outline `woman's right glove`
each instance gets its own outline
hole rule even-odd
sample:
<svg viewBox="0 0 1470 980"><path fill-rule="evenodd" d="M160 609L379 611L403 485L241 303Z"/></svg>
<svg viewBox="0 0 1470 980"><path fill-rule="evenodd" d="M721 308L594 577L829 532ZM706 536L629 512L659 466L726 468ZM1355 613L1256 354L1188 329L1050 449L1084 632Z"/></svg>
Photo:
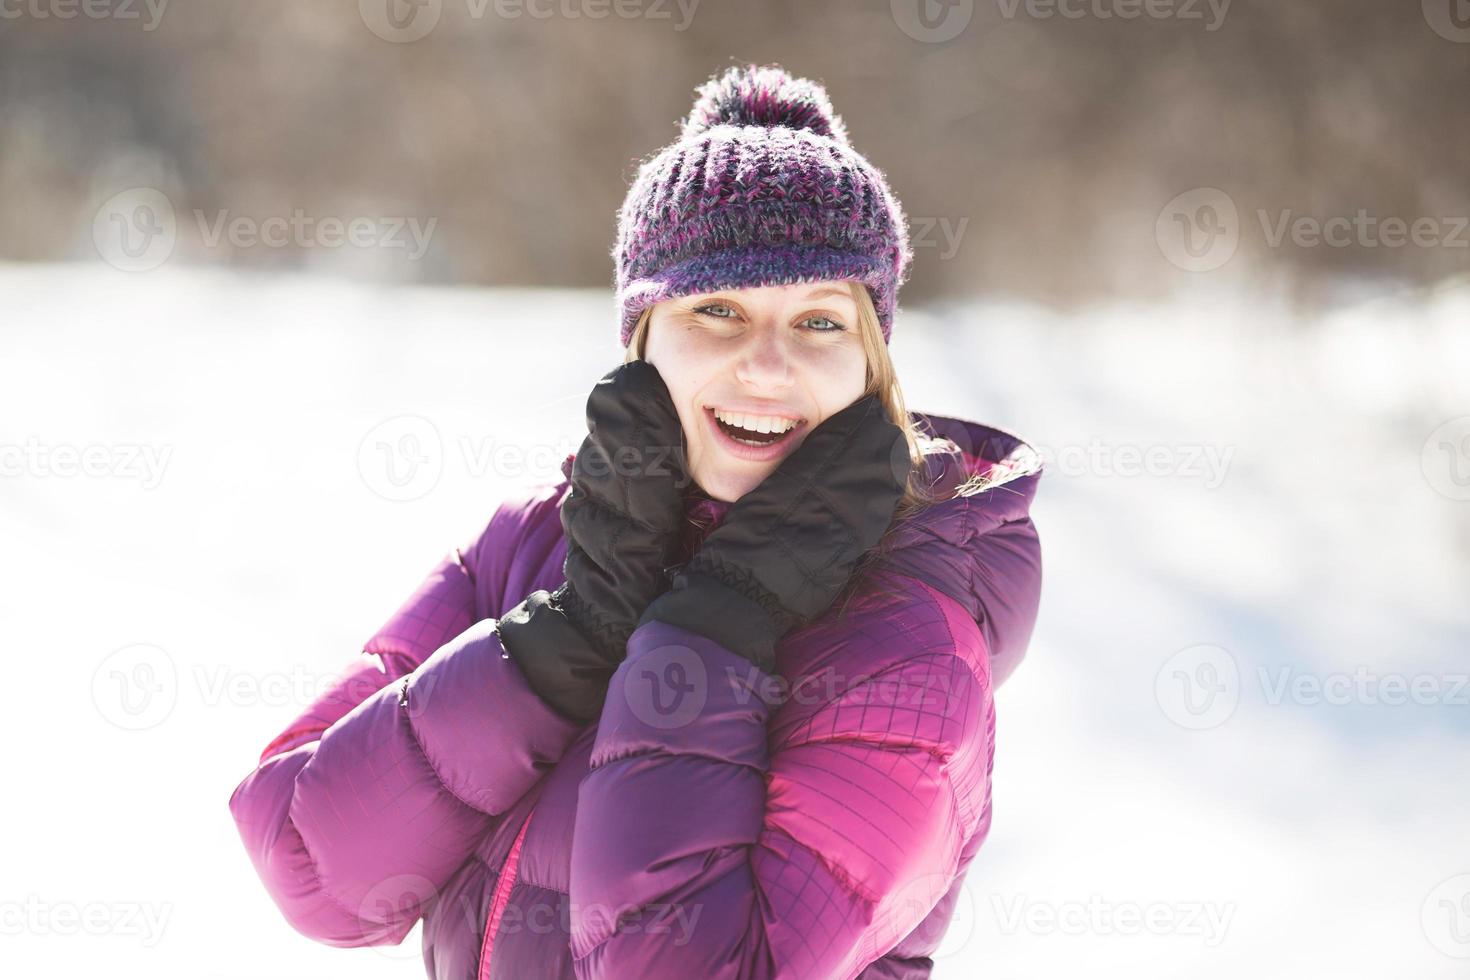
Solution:
<svg viewBox="0 0 1470 980"><path fill-rule="evenodd" d="M846 584L862 554L879 542L905 489L911 465L907 441L901 429L890 421L876 395L867 395L821 422L769 477L732 504L720 526L710 533L692 559L675 575L671 590L654 599L638 622L657 620L706 636L772 673L776 641L785 633L816 618L830 606Z"/></svg>
<svg viewBox="0 0 1470 980"><path fill-rule="evenodd" d="M688 482L681 423L667 386L654 366L641 359L618 366L599 381L587 400L588 436L573 460L570 491L559 511L567 539L566 582L554 592L537 591L499 619L498 630L505 652L516 661L531 688L550 706L581 725L597 718L609 679L626 654L626 642L646 606L669 586L666 571L677 560L685 514L682 489Z"/></svg>

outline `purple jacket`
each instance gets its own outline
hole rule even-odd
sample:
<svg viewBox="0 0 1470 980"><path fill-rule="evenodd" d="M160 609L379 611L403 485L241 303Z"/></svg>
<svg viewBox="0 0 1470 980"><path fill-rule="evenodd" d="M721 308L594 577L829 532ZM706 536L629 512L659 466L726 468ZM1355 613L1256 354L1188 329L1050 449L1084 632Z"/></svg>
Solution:
<svg viewBox="0 0 1470 980"><path fill-rule="evenodd" d="M1037 454L1011 433L939 416L918 416L939 436L926 453L929 476L951 495L893 528L884 559L859 575L850 600L781 639L774 677L701 636L653 621L636 631L612 680L599 723L578 730L540 702L500 646L494 620L532 591L560 585L566 544L558 513L567 480L506 501L467 545L450 552L325 694L269 745L229 801L243 841L266 888L293 927L321 943L346 947L399 943L420 919L427 975L438 980L494 978L924 978L954 907L964 874L990 828L995 688L1017 666L1033 631L1041 584L1039 540L1028 510L1041 474ZM691 496L690 553L729 505ZM985 485L952 491L977 475Z"/></svg>

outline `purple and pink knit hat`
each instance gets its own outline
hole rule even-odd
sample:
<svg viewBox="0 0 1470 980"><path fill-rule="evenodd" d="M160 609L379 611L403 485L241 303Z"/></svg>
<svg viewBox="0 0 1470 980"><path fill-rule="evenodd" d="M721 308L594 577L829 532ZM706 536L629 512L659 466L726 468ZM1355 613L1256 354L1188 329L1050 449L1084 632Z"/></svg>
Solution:
<svg viewBox="0 0 1470 980"><path fill-rule="evenodd" d="M868 287L887 343L898 293L912 257L905 216L882 174L849 144L845 127L820 83L793 77L779 67L749 65L732 68L703 84L678 139L642 165L618 215L618 235L614 248L616 297L621 316L621 343L626 347L642 310L668 298L715 290L827 280L858 280Z"/></svg>

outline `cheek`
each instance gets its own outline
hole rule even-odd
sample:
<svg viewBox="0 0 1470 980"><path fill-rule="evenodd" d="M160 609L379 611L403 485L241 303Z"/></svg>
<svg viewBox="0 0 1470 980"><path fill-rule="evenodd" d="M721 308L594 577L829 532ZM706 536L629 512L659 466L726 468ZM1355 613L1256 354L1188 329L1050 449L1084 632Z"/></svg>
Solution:
<svg viewBox="0 0 1470 980"><path fill-rule="evenodd" d="M818 404L823 418L831 415L858 399L866 387L866 356L860 343L853 343L818 352L807 365L808 386Z"/></svg>
<svg viewBox="0 0 1470 980"><path fill-rule="evenodd" d="M655 367L668 388L684 429L686 439L697 436L701 431L695 397L707 384L710 372L708 354L689 332L659 324L665 328L651 331L644 358Z"/></svg>

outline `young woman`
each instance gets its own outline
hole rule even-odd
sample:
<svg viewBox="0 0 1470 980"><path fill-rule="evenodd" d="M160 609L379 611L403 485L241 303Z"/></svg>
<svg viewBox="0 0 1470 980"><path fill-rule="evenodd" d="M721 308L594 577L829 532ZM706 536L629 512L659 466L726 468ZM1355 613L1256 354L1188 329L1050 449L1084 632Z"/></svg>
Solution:
<svg viewBox="0 0 1470 980"><path fill-rule="evenodd" d="M622 209L615 257L625 362L600 380L588 399L589 435L559 481L503 503L477 535L442 561L325 696L268 746L229 804L259 875L290 923L307 936L339 947L398 943L422 919L425 967L432 978L926 978L968 866L989 830L995 689L1022 657L1034 625L1041 582L1038 536L1028 512L1040 474L1036 454L1016 437L978 423L907 413L887 350L897 292L911 257L904 217L881 175L852 148L820 85L750 65L706 82L679 139L642 167Z"/></svg>

